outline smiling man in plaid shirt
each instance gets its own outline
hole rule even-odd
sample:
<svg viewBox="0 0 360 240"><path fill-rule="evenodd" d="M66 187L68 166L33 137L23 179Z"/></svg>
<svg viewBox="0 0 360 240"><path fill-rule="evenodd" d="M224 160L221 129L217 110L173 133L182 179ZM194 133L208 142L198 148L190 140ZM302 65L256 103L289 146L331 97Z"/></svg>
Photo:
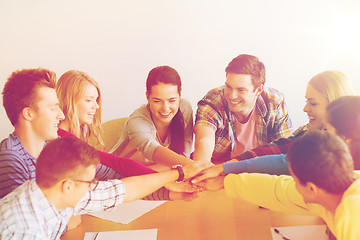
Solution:
<svg viewBox="0 0 360 240"><path fill-rule="evenodd" d="M226 78L225 85L211 90L198 103L195 125L195 150L193 156L194 160L211 161L216 164L228 161L246 151L271 142L282 137L288 137L292 131L292 125L283 94L273 88L264 88L265 80L265 68L263 63L259 61L257 57L249 55L243 54L233 59L226 68Z"/></svg>

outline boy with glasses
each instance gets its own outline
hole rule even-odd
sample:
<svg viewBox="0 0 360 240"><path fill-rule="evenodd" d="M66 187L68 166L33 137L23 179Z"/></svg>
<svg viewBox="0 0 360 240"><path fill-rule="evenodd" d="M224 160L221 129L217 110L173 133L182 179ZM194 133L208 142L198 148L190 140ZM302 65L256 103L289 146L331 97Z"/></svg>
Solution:
<svg viewBox="0 0 360 240"><path fill-rule="evenodd" d="M155 191L163 186L180 178L188 179L198 173L201 169L200 165L177 167L178 171L174 170L164 172L126 178L121 180L97 181L95 177L96 167L99 163L99 156L95 149L78 139L69 137L63 137L52 141L46 145L37 159L35 180L27 181L12 192L0 200L0 239L59 239L72 215L77 215L99 210L112 209L121 203L139 199Z"/></svg>

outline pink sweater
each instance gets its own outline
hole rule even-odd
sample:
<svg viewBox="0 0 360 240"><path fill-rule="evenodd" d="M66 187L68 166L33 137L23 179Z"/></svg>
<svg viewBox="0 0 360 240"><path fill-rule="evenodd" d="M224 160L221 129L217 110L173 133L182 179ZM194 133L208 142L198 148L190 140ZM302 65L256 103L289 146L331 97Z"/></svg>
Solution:
<svg viewBox="0 0 360 240"><path fill-rule="evenodd" d="M117 155L112 154L101 151L98 150L99 155L101 163L115 170L121 174L127 176L125 177L133 176L149 174L153 173L157 173L157 171L147 167L140 163L134 160L117 156ZM61 137L75 137L76 139L76 136L60 128L58 130L58 135Z"/></svg>

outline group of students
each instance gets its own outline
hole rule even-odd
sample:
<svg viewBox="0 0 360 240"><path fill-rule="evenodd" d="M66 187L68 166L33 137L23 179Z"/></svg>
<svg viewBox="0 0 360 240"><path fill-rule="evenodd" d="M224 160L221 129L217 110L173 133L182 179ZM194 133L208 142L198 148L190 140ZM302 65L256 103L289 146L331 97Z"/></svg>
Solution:
<svg viewBox="0 0 360 240"><path fill-rule="evenodd" d="M176 70L168 66L160 66L151 70L146 81L146 95L148 103L131 114L125 124L119 140L109 153L102 151L104 146L101 136L101 93L97 82L84 72L71 70L65 73L57 81L54 73L45 69L27 69L14 72L8 79L3 89L3 105L15 131L0 143L0 239L58 239L65 230L71 216L101 209L113 208L122 202L142 198L150 200L191 200L199 195L199 190L217 190L224 187L229 196L243 198L258 205L275 210L299 213L310 213L321 216L336 239L359 239L360 231L356 229L359 214L360 188L359 174L353 170L360 167L357 132L360 125L360 97L355 96L344 74L337 71L325 71L313 77L308 84L305 96L307 102L304 108L309 117L309 123L293 132L291 121L283 94L274 89L265 87L265 66L254 56L242 54L233 59L225 69L226 77L225 85L211 90L199 101L194 125L192 107L181 95L181 79ZM193 145L193 132L196 140Z"/></svg>

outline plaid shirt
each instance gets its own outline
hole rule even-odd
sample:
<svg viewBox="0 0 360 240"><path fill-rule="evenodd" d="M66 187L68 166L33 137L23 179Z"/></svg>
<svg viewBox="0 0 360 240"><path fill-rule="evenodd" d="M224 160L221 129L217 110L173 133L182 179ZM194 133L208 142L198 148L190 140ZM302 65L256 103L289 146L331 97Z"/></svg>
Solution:
<svg viewBox="0 0 360 240"><path fill-rule="evenodd" d="M281 138L270 143L250 150L243 153L236 157L234 158L240 161L265 155L286 154L295 139L302 136L310 130L310 124L306 124L308 125L303 126L298 129L290 136L286 138Z"/></svg>
<svg viewBox="0 0 360 240"><path fill-rule="evenodd" d="M77 205L75 208L68 208L57 210L51 202L46 197L36 183L34 179L26 182L2 199L0 201L0 239L4 240L11 239L29 239L33 240L60 239L61 234L64 232L67 223L72 215L77 215L105 209L111 209L123 202L125 192L125 188L123 184L120 180L113 180L106 182L100 182L94 191L88 192Z"/></svg>
<svg viewBox="0 0 360 240"><path fill-rule="evenodd" d="M235 119L231 112L228 108L226 100L224 96L224 86L222 86L209 91L203 99L198 102L198 109L197 109L195 126L208 126L215 130L215 145L212 157L212 162L217 163L221 163L230 160L231 154L235 144L236 134ZM271 88L265 88L263 92L259 96L256 102L255 111L256 116L255 123L256 135L259 146L269 143L279 138L288 137L292 131L292 125L284 98L283 94L276 90Z"/></svg>

